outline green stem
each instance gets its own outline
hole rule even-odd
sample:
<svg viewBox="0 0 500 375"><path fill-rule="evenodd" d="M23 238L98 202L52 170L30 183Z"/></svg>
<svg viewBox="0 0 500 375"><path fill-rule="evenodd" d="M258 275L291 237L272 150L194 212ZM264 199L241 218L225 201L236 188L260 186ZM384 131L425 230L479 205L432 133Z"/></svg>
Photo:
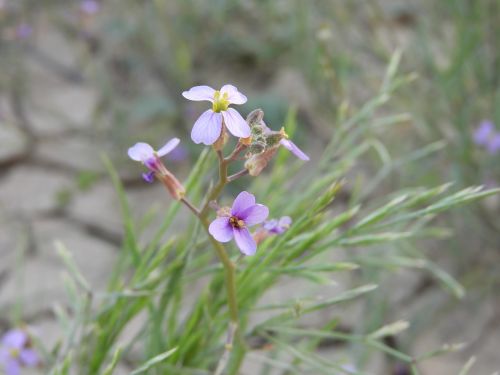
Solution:
<svg viewBox="0 0 500 375"><path fill-rule="evenodd" d="M228 330L228 341L226 342L225 351L216 369L216 374L221 374L228 362L230 354L233 349L233 342L235 335L239 344L243 344L238 327L239 327L239 319L236 292L236 268L235 263L231 261L223 245L219 242L215 240L209 232L209 222L207 218L210 206L210 202L217 199L222 192L226 184L230 181L227 176L228 166L245 146L238 146L228 158L224 158L220 150L216 150L219 161L219 181L208 194L202 210L198 210L185 198L181 198L181 202L185 204L197 217L203 226L214 249L225 270L225 280L230 318L230 322Z"/></svg>
<svg viewBox="0 0 500 375"><path fill-rule="evenodd" d="M238 312L236 296L235 268L235 264L231 261L225 250L224 246L213 238L210 234L208 230L209 224L208 220L200 215L199 218L201 222L207 233L211 243L215 250L219 259L223 265L225 270L225 278L226 286L228 297L228 302L229 306L230 318L233 323L237 325L238 323Z"/></svg>
<svg viewBox="0 0 500 375"><path fill-rule="evenodd" d="M208 196L203 207L200 211L199 215L200 219L206 218L209 209L209 205L211 201L215 200L219 197L228 181L227 173L230 160L224 159L222 155L221 151L216 151L219 158L219 180L217 184L213 187Z"/></svg>

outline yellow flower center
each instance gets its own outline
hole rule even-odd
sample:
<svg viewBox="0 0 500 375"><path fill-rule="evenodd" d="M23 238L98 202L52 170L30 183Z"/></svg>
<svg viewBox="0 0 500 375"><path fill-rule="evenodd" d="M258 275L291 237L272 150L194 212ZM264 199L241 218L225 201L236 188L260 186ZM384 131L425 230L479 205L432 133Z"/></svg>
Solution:
<svg viewBox="0 0 500 375"><path fill-rule="evenodd" d="M20 351L18 349L12 348L14 349L10 349L10 356L13 358L18 358L20 354Z"/></svg>
<svg viewBox="0 0 500 375"><path fill-rule="evenodd" d="M226 111L229 107L230 103L228 99L228 93L227 93L222 94L222 96L220 91L216 91L214 94L213 111L216 112Z"/></svg>
<svg viewBox="0 0 500 375"><path fill-rule="evenodd" d="M245 226L245 224L243 220L239 219L236 217L235 216L231 216L229 220L230 223L233 227L238 228L244 228Z"/></svg>

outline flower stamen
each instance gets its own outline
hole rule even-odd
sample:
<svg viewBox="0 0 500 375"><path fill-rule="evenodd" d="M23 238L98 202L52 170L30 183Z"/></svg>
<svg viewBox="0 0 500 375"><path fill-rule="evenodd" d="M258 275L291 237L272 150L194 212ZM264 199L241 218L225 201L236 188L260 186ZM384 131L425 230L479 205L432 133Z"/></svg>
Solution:
<svg viewBox="0 0 500 375"><path fill-rule="evenodd" d="M239 229L244 228L245 226L245 222L237 217L235 216L231 216L229 220L230 223L232 227Z"/></svg>
<svg viewBox="0 0 500 375"><path fill-rule="evenodd" d="M280 134L282 135L284 139L289 139L289 136L286 132L284 127L283 126L280 130Z"/></svg>
<svg viewBox="0 0 500 375"><path fill-rule="evenodd" d="M215 91L214 96L213 106L212 110L217 113L224 111L228 111L227 110L230 104L228 92L224 92L221 96L221 91Z"/></svg>

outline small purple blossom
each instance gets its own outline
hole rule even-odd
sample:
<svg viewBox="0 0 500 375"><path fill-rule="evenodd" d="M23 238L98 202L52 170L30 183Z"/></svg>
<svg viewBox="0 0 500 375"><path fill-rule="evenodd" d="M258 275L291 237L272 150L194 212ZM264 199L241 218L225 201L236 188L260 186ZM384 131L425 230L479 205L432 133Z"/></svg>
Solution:
<svg viewBox="0 0 500 375"><path fill-rule="evenodd" d="M308 161L310 160L309 156L304 153L294 142L290 140L288 135L285 131L284 127L282 127L279 132L281 136L279 143L288 150L301 160ZM270 135L270 134L274 133L265 123L262 119L261 124L266 134Z"/></svg>
<svg viewBox="0 0 500 375"><path fill-rule="evenodd" d="M490 138L486 146L488 152L493 155L500 151L500 132L497 132Z"/></svg>
<svg viewBox="0 0 500 375"><path fill-rule="evenodd" d="M149 169L149 172L143 174L143 179L147 182L151 183L153 181L155 173L163 173L165 169L160 159L162 157L168 154L178 146L181 141L177 138L173 138L166 143L163 147L156 151L149 144L142 142L137 143L132 147L128 149L128 156L133 160L141 162Z"/></svg>
<svg viewBox="0 0 500 375"><path fill-rule="evenodd" d="M82 0L80 3L80 10L85 14L90 15L94 15L98 13L100 9L100 4L98 1L94 0Z"/></svg>
<svg viewBox="0 0 500 375"><path fill-rule="evenodd" d="M249 137L251 133L250 128L239 112L234 109L229 107L230 104L244 104L247 100L246 96L239 92L235 86L227 84L217 91L206 85L193 87L189 90L181 93L186 99L194 101L210 101L212 104L212 108L202 113L195 123L192 129L191 136L192 140L197 144L202 143L206 145L211 145L217 141L221 135L223 128L223 123L230 133L236 137L243 138Z"/></svg>
<svg viewBox="0 0 500 375"><path fill-rule="evenodd" d="M254 255L256 251L257 245L255 241L247 228L263 222L268 217L269 211L265 205L260 204L256 204L254 195L244 191L238 195L234 201L231 209L221 216L215 219L209 226L209 232L218 242L228 242L234 237L237 245L242 253L246 255Z"/></svg>
<svg viewBox="0 0 500 375"><path fill-rule="evenodd" d="M500 132L495 132L495 127L493 122L488 120L483 120L480 124L475 130L473 135L473 139L476 144L485 148L487 152L493 155L500 151Z"/></svg>
<svg viewBox="0 0 500 375"><path fill-rule="evenodd" d="M284 216L279 219L274 219L264 222L263 227L264 230L271 234L281 234L285 232L290 226L292 222L292 219L288 216Z"/></svg>
<svg viewBox="0 0 500 375"><path fill-rule="evenodd" d="M477 145L486 146L491 135L494 131L494 125L491 121L487 120L483 120L480 124L476 129L474 132L474 141Z"/></svg>
<svg viewBox="0 0 500 375"><path fill-rule="evenodd" d="M3 368L6 375L19 375L22 367L34 367L38 365L40 361L38 354L30 347L30 340L28 335L25 331L18 329L14 329L9 331L2 337L0 345L0 364Z"/></svg>
<svg viewBox="0 0 500 375"><path fill-rule="evenodd" d="M155 177L161 181L174 199L181 200L185 195L185 190L181 183L177 179L164 165L160 158L166 155L179 145L180 141L178 138L173 138L157 151L154 150L149 144L142 142L137 143L132 147L128 149L128 156L133 160L141 162L150 170L146 173L143 173L142 176L145 181L149 183L153 182Z"/></svg>
<svg viewBox="0 0 500 375"><path fill-rule="evenodd" d="M23 39L21 40L27 39L32 35L33 31L33 30L32 26L26 23L22 23L16 26L16 37L19 39Z"/></svg>
<svg viewBox="0 0 500 375"><path fill-rule="evenodd" d="M148 183L153 183L154 181L155 176L155 172L151 171L143 173L142 174L142 179Z"/></svg>

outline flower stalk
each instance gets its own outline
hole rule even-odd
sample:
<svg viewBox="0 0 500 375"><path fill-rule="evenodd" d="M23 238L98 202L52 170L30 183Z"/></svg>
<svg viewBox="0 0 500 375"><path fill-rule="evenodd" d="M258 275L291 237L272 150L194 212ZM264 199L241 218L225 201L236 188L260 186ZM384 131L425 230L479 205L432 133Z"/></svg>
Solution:
<svg viewBox="0 0 500 375"><path fill-rule="evenodd" d="M221 375L229 362L235 337L238 343L235 360L232 367L238 368L241 364L245 350L245 344L239 330L239 319L236 289L236 266L243 256L250 256L256 254L258 242L255 237L259 233L267 233L260 229L253 235L248 228L259 224L262 226L269 214L269 209L263 204L257 203L254 195L246 191L240 192L233 202L232 207L221 207L216 203L227 184L245 175L257 176L267 165L281 144L302 160L309 159L288 137L283 128L279 132L270 130L263 120L263 110L254 110L245 121L236 110L228 106L232 104L244 104L248 99L232 85L225 85L219 90L215 90L208 86L196 86L182 93L185 98L194 101L208 101L212 103L212 108L205 111L196 121L192 129L191 138L197 144L211 145L218 158L219 179L207 194L200 210L185 197L186 192L183 186L162 162L161 158L175 149L181 141L174 137L158 150L144 142L137 143L127 151L130 158L143 164L149 170L141 176L146 182L151 183L156 179L163 183L172 197L181 202L195 215L202 225L224 269L229 315L230 319L224 351L215 370L215 375ZM223 244L231 240L235 241L242 254L235 263L230 258ZM232 162L247 158L243 169L228 177L228 167ZM224 157L223 150L229 139L229 133L239 139L229 156ZM216 206L217 217L210 222L208 214ZM277 230L281 228L276 222L273 228ZM244 158L239 155L246 150Z"/></svg>

